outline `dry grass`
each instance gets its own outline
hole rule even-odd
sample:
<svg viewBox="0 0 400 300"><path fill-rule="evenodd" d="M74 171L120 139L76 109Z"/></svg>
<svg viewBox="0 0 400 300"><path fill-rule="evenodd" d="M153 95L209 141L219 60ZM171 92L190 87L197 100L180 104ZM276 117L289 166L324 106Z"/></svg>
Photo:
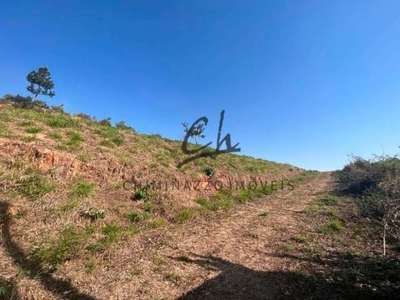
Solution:
<svg viewBox="0 0 400 300"><path fill-rule="evenodd" d="M337 282L327 283L329 268L349 261L342 253L355 253L372 265L367 252L379 247L379 242L366 241L375 231L352 221L354 207L348 201L325 194L331 185L329 174L303 171L294 167L231 154L221 155L216 159L202 158L180 168L176 166L187 157L181 153L179 141L166 140L156 136L141 135L131 130L105 126L87 119L58 112L52 113L0 106L0 126L3 130L0 141L0 220L2 228L0 254L0 298L11 299L192 299L202 298L261 299L267 294L274 298L297 297L318 293L327 288L337 292ZM256 189L241 189L251 181L257 185ZM204 169L216 171L212 179L205 175ZM28 133L36 138L28 142L21 141ZM274 188L283 184L283 188L272 192L271 181L276 181ZM130 190L123 189L125 181L130 181ZM294 189L287 182L281 183L282 178L290 179ZM225 188L217 191L218 181L222 182ZM151 188L145 188L152 181L157 183ZM358 267L356 260L350 260Z"/></svg>

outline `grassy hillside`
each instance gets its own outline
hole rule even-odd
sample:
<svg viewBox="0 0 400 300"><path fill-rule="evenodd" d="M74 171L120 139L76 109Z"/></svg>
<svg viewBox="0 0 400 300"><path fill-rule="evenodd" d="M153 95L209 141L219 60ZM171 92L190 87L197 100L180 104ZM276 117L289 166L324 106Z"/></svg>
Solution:
<svg viewBox="0 0 400 300"><path fill-rule="evenodd" d="M0 106L0 164L1 220L3 224L3 237L10 240L4 242L0 257L1 265L9 265L7 272L35 281L46 274L51 274L73 262L89 270L95 269L109 249L124 249L136 234L170 226L181 226L189 220L210 218L235 206L277 190L292 189L295 182L309 173L288 164L280 164L250 157L232 154L223 154L216 157L204 157L178 167L188 156L181 151L181 142L164 139L160 136L140 134L120 123L118 127L112 126L108 120L96 121L83 114L71 115L60 109L25 109L3 102ZM10 281L6 280L0 289L11 291ZM201 146L190 144L191 149ZM21 261L17 265L13 261Z"/></svg>

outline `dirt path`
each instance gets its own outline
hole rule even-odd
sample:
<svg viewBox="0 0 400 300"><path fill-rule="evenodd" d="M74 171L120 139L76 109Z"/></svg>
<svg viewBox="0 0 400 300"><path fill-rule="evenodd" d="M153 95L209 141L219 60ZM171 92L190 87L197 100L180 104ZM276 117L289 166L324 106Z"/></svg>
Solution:
<svg viewBox="0 0 400 300"><path fill-rule="evenodd" d="M287 246L285 242L292 238L301 226L300 221L301 213L309 202L317 197L318 193L326 191L331 187L332 179L330 173L321 173L315 178L295 186L294 191L284 190L244 205L240 205L215 220L198 220L186 223L173 229L161 230L155 235L143 235L129 253L119 253L126 258L126 262L130 267L130 279L135 280L135 284L126 282L131 299L271 299L275 299L289 294L280 283L285 273L295 271L298 263L282 254ZM126 299L127 291L121 281L113 282L120 287L111 288L116 299ZM132 257L139 258L132 264ZM122 274L120 280L127 279Z"/></svg>
<svg viewBox="0 0 400 300"><path fill-rule="evenodd" d="M316 198L320 192L329 191L332 181L330 173L320 173L314 178L294 186L294 190L280 190L269 196L234 207L227 212L219 212L205 215L182 224L165 226L158 229L144 231L121 241L113 247L93 257L91 272L87 260L67 262L52 276L43 278L39 275L21 277L18 282L21 295L31 295L27 299L72 299L69 294L79 295L78 299L219 299L273 299L291 297L286 284L289 272L295 272L300 262L285 254L291 238L307 226L301 213L310 201ZM62 292L52 293L52 288L59 288ZM53 282L46 282L49 277Z"/></svg>

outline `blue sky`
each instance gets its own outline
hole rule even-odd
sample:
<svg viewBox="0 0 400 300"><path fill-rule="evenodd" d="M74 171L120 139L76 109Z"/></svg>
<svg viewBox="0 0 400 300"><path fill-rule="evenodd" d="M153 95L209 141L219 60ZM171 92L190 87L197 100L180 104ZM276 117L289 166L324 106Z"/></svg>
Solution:
<svg viewBox="0 0 400 300"><path fill-rule="evenodd" d="M400 142L400 1L339 0L335 1L269 1L201 0L169 1L90 1L27 1L15 0L2 3L0 23L0 94L28 94L26 76L30 71L41 66L48 66L55 84L55 98L40 97L52 105L63 104L68 112L75 113L83 112L99 119L111 117L113 122L124 120L140 133L155 134L178 140L184 136L182 122L192 123L200 117L207 116L209 120L202 143L212 142L215 147L220 111L225 110L223 133L230 133L234 144L238 142L243 154L274 161L289 163L306 169L331 170L342 168L349 160L348 155L354 154L369 158L374 154L397 154Z"/></svg>

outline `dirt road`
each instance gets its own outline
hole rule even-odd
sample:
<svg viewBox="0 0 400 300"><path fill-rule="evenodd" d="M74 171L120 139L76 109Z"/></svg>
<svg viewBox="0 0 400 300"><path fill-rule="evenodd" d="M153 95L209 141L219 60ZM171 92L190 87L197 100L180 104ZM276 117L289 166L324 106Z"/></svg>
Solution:
<svg viewBox="0 0 400 300"><path fill-rule="evenodd" d="M332 181L330 173L321 173L315 178L297 185L292 191L284 190L249 203L237 206L228 213L211 220L204 219L186 223L172 230L161 230L158 235L143 235L135 252L141 258L132 269L137 274L135 288L130 290L130 295L140 299L274 299L291 295L280 282L286 273L295 271L298 263L283 254L288 246L285 242L294 236L306 224L302 224L301 215L306 205L321 193L330 189ZM121 298L115 297L115 299L124 299L121 284L115 294L121 293Z"/></svg>

